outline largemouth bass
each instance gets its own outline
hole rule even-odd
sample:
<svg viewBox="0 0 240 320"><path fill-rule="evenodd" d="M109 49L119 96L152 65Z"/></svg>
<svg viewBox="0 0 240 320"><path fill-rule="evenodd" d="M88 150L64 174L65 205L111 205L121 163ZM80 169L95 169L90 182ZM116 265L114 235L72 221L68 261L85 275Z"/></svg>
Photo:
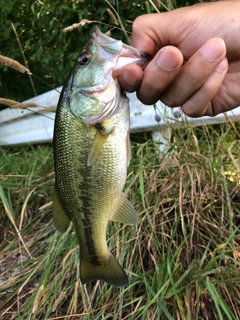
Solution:
<svg viewBox="0 0 240 320"><path fill-rule="evenodd" d="M93 280L103 280L109 284L116 287L126 286L129 282L125 272L109 251L106 240L106 232L109 219L110 220L134 225L138 220L136 211L123 193L123 189L126 181L127 169L131 156L131 149L129 135L129 106L127 96L121 91L117 78L120 69L128 63L134 62L143 67L147 61L147 55L104 34L96 27L90 40L83 48L62 90L57 109L54 132L54 155L56 179L53 206L53 217L56 228L62 232L66 231L71 220L76 231L80 248L80 279L83 284Z"/></svg>

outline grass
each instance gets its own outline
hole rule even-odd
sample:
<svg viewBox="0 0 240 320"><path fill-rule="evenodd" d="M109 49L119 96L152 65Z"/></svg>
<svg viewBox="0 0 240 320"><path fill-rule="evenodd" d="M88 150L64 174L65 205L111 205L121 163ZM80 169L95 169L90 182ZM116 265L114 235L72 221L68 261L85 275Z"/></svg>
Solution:
<svg viewBox="0 0 240 320"><path fill-rule="evenodd" d="M136 134L132 136L132 148L133 156L129 169L125 192L135 207L139 215L138 225L131 227L110 221L107 237L110 250L127 271L130 281L129 286L121 289L113 288L99 281L82 286L79 280L79 248L74 230L71 226L64 235L56 231L53 224L51 203L53 196L54 179L52 146L48 145L1 148L0 153L0 320L18 319L41 320L110 319L118 320L122 319L141 320L149 319L174 320L199 320L240 319L240 174L239 170L240 146L238 133L240 125L236 122L236 130L229 124L195 128L186 123L185 129L173 129L169 152L158 155L150 134Z"/></svg>
<svg viewBox="0 0 240 320"><path fill-rule="evenodd" d="M233 129L228 125L209 127L193 128L187 125L185 129L173 129L171 147L174 151L168 158L157 154L151 137L146 134L132 135L133 155L125 191L139 213L139 222L135 228L115 223L109 223L108 236L108 244L112 252L128 272L131 285L122 289L113 288L99 281L82 286L79 280L79 250L75 233L72 227L63 235L54 230L51 214L51 204L54 180L52 150L51 145L15 147L1 149L0 164L1 171L0 196L2 200L0 222L2 232L0 236L0 308L3 319L172 319L240 319L240 233L239 229L240 215L239 175L236 167L239 163L239 142Z"/></svg>

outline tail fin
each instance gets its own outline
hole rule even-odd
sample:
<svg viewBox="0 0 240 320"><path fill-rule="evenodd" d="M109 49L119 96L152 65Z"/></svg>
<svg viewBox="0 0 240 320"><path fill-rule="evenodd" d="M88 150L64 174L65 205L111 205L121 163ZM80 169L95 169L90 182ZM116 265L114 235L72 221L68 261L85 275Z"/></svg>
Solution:
<svg viewBox="0 0 240 320"><path fill-rule="evenodd" d="M128 278L124 270L123 269L114 257L110 254L107 263L103 264L93 265L95 264L84 263L84 259L80 259L80 278L82 283L84 284L91 281L96 280L102 280L115 287L123 287L128 285Z"/></svg>

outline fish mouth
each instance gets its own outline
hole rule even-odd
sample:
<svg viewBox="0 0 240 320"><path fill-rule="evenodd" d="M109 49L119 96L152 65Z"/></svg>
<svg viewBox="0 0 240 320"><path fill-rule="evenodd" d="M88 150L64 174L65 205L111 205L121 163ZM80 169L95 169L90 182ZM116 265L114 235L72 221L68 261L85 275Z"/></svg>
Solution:
<svg viewBox="0 0 240 320"><path fill-rule="evenodd" d="M103 81L100 83L96 83L95 85L86 87L81 87L80 92L85 95L88 96L92 96L95 94L103 94L108 88L112 78L113 78L113 70L111 69L109 69L105 77L104 76L104 81Z"/></svg>
<svg viewBox="0 0 240 320"><path fill-rule="evenodd" d="M114 79L118 77L122 68L126 65L132 63L139 65L143 70L150 60L150 56L146 53L140 50L129 45L124 44L121 40L117 40L112 38L101 32L99 28L96 26L92 35L92 39L94 43L98 46L100 56L104 59L110 59L115 62L113 68L113 73L112 75Z"/></svg>
<svg viewBox="0 0 240 320"><path fill-rule="evenodd" d="M82 87L80 91L83 94L87 96L92 96L102 94L107 90L111 81L111 78L117 81L117 79L120 74L122 68L128 64L133 63L139 65L143 70L148 63L150 59L149 55L131 46L124 44L121 40L117 40L112 38L101 32L99 28L96 26L92 35L92 41L97 48L97 57L98 61L104 64L106 63L106 67L105 69L106 75L101 83L98 83L90 87Z"/></svg>
<svg viewBox="0 0 240 320"><path fill-rule="evenodd" d="M85 94L83 95L88 95L88 96L92 95L96 93L100 94L104 92L107 88L107 86L101 89L100 90L98 85L96 86L91 87L83 88L85 87L81 88L81 93Z"/></svg>

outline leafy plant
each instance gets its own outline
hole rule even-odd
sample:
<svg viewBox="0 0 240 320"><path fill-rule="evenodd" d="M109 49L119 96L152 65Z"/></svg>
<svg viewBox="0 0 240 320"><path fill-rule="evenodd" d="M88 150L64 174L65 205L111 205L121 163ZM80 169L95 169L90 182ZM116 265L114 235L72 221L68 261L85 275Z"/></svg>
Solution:
<svg viewBox="0 0 240 320"><path fill-rule="evenodd" d="M25 64L13 27L15 28L30 70L35 75L33 80L37 95L49 90L49 85L53 87L57 87L63 84L66 79L66 74L70 70L77 55L83 45L89 37L92 25L88 24L71 32L63 33L63 29L84 19L95 21L100 25L101 29L105 32L111 29L114 37L127 41L121 30L120 21L115 13L109 5L113 5L117 12L126 31L130 33L133 20L138 16L147 12L155 12L156 7L161 11L195 3L199 1L175 1L136 2L132 0L113 0L109 2L102 0L80 1L70 0L52 1L48 0L38 1L32 0L24 2L20 0L0 0L0 17L1 21L0 30L0 34L1 54ZM7 98L22 101L35 95L35 93L28 78L14 71L1 66L0 86L1 96ZM45 83L41 80L45 80L48 84Z"/></svg>

